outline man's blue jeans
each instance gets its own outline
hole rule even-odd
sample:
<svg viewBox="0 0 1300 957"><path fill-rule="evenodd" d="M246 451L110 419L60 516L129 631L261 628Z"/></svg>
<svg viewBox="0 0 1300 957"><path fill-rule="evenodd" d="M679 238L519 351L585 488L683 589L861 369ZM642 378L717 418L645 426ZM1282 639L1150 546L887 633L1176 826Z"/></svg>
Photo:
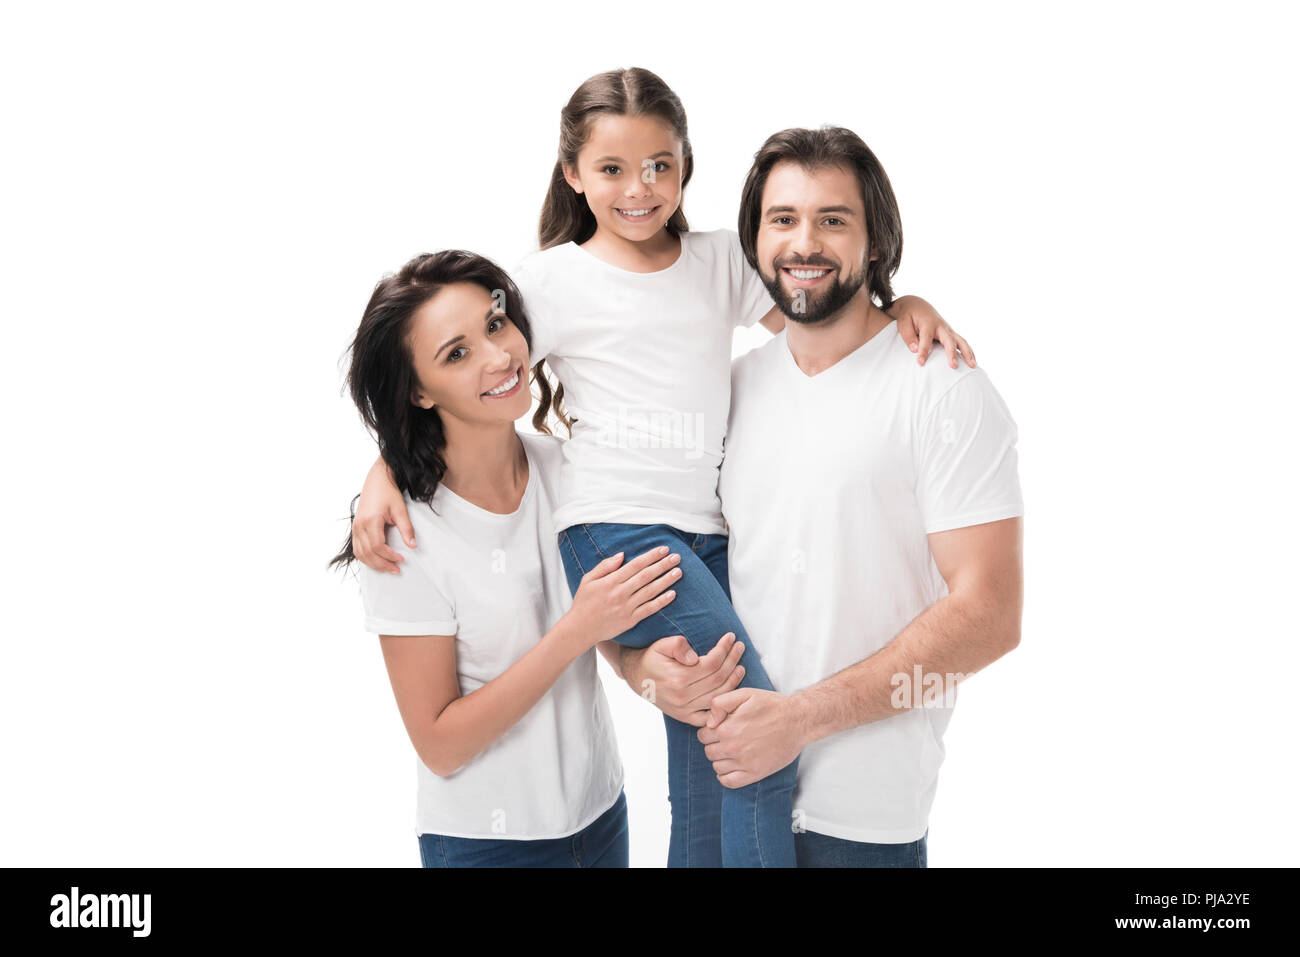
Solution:
<svg viewBox="0 0 1300 957"><path fill-rule="evenodd" d="M720 784L694 727L665 716L672 823L668 867L796 867L792 803L798 760L760 781L741 788L725 788ZM728 579L726 536L682 532L668 525L595 523L572 526L559 533L559 543L570 590L576 593L582 576L605 558L623 551L625 563L662 544L681 556L681 576L674 588L676 596L670 605L613 639L624 646L643 648L666 636L682 634L699 656L707 654L724 634L732 631L747 648L741 660L746 670L739 687L774 690L755 649L731 604Z"/></svg>
<svg viewBox="0 0 1300 957"><path fill-rule="evenodd" d="M558 867L625 868L629 866L628 816L625 794L621 792L615 803L592 823L571 836L551 839L517 840L451 837L427 833L418 835L422 866L426 868L479 867Z"/></svg>
<svg viewBox="0 0 1300 957"><path fill-rule="evenodd" d="M896 844L866 843L836 838L813 832L801 832L796 835L796 847L798 868L927 868L928 831L915 842Z"/></svg>

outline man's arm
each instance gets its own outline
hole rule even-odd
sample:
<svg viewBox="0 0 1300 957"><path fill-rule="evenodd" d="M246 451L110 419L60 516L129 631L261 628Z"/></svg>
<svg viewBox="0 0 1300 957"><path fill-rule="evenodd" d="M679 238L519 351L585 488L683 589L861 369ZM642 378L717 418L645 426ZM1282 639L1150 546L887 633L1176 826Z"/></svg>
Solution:
<svg viewBox="0 0 1300 957"><path fill-rule="evenodd" d="M938 675L945 685L979 671L1019 645L1023 597L1022 519L1018 517L930 534L927 538L938 569L948 586L949 594L928 608L885 646L871 656L791 696L792 711L800 728L803 746L826 736L899 713L897 674L912 682L917 664L923 676ZM911 688L910 707L920 706L923 688Z"/></svg>
<svg viewBox="0 0 1300 957"><path fill-rule="evenodd" d="M900 713L901 708L922 706L933 674L940 690L986 666L1019 644L1022 601L1022 521L1019 517L929 534L928 541L937 566L948 585L949 594L925 610L885 646L866 659L792 695L743 688L715 697L707 725L696 732L721 783L728 788L744 787L788 765L806 746L826 736ZM922 685L903 698L897 674L912 682L918 665L922 674Z"/></svg>

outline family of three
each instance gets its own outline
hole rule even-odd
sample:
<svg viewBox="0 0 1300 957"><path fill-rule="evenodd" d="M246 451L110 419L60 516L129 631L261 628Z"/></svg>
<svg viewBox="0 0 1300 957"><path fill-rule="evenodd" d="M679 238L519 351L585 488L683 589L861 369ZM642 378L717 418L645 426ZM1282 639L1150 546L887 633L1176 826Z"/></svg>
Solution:
<svg viewBox="0 0 1300 957"><path fill-rule="evenodd" d="M991 663L1020 641L1022 511L1012 417L968 347L922 299L894 297L890 281L901 260L901 220L887 175L861 138L844 128L782 130L762 144L744 185L737 231L690 232L681 204L694 164L682 103L654 73L628 68L586 80L563 108L558 157L539 223L539 248L508 274L487 258L457 249L415 258L376 286L352 344L348 389L380 447L335 565L358 562L366 631L378 634L400 714L419 758L416 832L424 866L628 866L628 827L621 758L595 663L597 648L620 678L664 713L668 749L669 867L925 866L928 821L957 681ZM760 321L775 336L731 364L733 329ZM948 362L925 362L933 341L943 344ZM567 441L550 434L554 420L568 427Z"/></svg>

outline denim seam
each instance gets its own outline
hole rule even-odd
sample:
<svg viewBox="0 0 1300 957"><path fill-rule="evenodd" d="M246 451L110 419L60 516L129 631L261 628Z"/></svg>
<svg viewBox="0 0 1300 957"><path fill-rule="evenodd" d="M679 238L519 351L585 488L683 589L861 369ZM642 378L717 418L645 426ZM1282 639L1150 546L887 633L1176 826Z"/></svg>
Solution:
<svg viewBox="0 0 1300 957"><path fill-rule="evenodd" d="M561 533L561 541L564 547L566 547L572 557L575 567L585 574L586 569L584 569L575 548L572 544L567 530Z"/></svg>
<svg viewBox="0 0 1300 957"><path fill-rule="evenodd" d="M443 860L443 864L444 868L451 868L447 858L443 837L439 834L438 839L438 845L440 854Z"/></svg>

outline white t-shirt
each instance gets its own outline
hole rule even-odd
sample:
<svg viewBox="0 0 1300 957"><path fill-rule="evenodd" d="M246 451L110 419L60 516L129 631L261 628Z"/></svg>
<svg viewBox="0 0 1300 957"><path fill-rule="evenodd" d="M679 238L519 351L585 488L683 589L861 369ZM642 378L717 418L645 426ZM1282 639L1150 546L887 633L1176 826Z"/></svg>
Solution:
<svg viewBox="0 0 1300 957"><path fill-rule="evenodd" d="M719 489L729 530L729 568L732 599L778 692L794 693L872 655L892 640L913 619L948 592L928 547L926 534L1023 515L1017 471L1016 425L983 369L951 369L940 357L920 368L892 322L861 347L815 377L805 376L790 353L785 332L735 361L733 369L733 404ZM944 753L942 738L956 695L943 707L914 709L821 739L802 751L794 800L809 831L860 842L906 843L924 835Z"/></svg>
<svg viewBox="0 0 1300 957"><path fill-rule="evenodd" d="M390 636L454 635L460 692L464 696L494 679L531 649L572 604L551 522L563 442L554 437L520 432L529 463L528 484L518 509L508 516L485 511L439 485L431 506L405 497L418 548L410 550L395 527L389 529L387 543L406 558L398 575L359 568L365 630ZM623 785L623 770L593 648L574 661L519 722L454 774L444 778L433 774L418 758L417 832L470 838L535 839L567 836L585 827L615 803Z"/></svg>
<svg viewBox="0 0 1300 957"><path fill-rule="evenodd" d="M654 273L633 273L606 263L572 242L528 255L511 274L522 294L532 325L531 363L546 359L563 385L566 409L577 420L571 439L565 443L555 531L586 522L667 524L687 532L715 534L724 532L717 483L730 396L729 369L733 328L755 323L774 306L759 276L746 262L735 231L683 233L681 254L675 264Z"/></svg>

